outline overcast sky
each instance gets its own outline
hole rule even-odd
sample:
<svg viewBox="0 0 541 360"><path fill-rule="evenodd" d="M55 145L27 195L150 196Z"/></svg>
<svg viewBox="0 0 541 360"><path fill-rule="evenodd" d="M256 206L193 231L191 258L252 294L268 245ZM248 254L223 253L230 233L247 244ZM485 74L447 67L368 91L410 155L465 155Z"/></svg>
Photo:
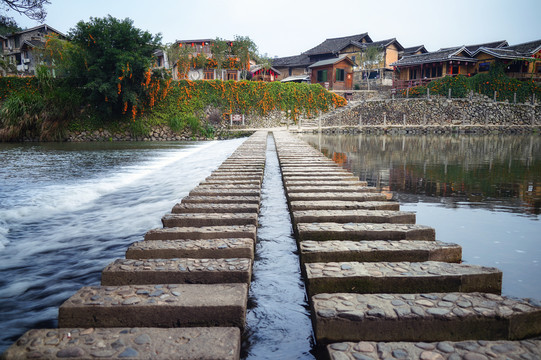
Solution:
<svg viewBox="0 0 541 360"><path fill-rule="evenodd" d="M319 44L327 38L346 36L367 32L373 41L395 38L405 47L423 44L430 52L445 47L469 45L506 39L510 45L541 39L541 0L521 0L517 1L491 0L391 0L380 1L350 0L343 1L327 0L276 0L272 1L246 0L155 0L50 0L51 4L46 6L48 15L45 23L65 34L80 21L88 21L90 17L103 17L109 14L120 19L129 18L134 21L134 26L154 34L161 33L164 44L180 40L211 38L233 39L235 35L249 36L257 45L260 53L271 57L297 55ZM9 12L23 28L37 26L36 22Z"/></svg>

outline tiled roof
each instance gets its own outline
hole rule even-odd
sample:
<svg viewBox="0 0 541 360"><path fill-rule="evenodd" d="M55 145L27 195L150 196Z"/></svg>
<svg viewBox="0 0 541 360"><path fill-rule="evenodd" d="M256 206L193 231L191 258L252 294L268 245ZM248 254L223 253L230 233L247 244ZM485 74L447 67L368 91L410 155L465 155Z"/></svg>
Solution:
<svg viewBox="0 0 541 360"><path fill-rule="evenodd" d="M21 34L22 34L43 28L46 30L56 33L64 37L66 37L66 35L59 31L46 24L42 24L35 27L23 30L12 34L12 35Z"/></svg>
<svg viewBox="0 0 541 360"><path fill-rule="evenodd" d="M524 43L506 47L506 49L514 50L515 51L523 55L530 55L530 56L536 53L540 50L541 50L541 39L537 40L536 40Z"/></svg>
<svg viewBox="0 0 541 360"><path fill-rule="evenodd" d="M375 46L386 47L394 43L395 44L397 45L398 51L400 51L404 50L403 46L395 39L397 38L393 38L391 39L383 40L370 43L363 44L364 47L370 47Z"/></svg>
<svg viewBox="0 0 541 360"><path fill-rule="evenodd" d="M351 44L358 46L362 43L363 38L368 42L373 42L368 35L368 33L359 34L343 37L326 39L324 42L309 50L302 54L309 55L314 55L331 53L333 54L338 52L347 46Z"/></svg>
<svg viewBox="0 0 541 360"><path fill-rule="evenodd" d="M417 52L421 51L422 53L426 53L428 52L424 46L425 45L417 45L419 46L407 47L409 48L404 48L403 52L403 56L407 56L415 54Z"/></svg>
<svg viewBox="0 0 541 360"><path fill-rule="evenodd" d="M465 61L469 61L474 62L477 60L467 57L458 56L459 53L465 50L465 47L461 47L459 48L454 48L416 55L406 56L396 62L391 64L391 66L402 66L415 65L427 63L439 62L452 60Z"/></svg>
<svg viewBox="0 0 541 360"><path fill-rule="evenodd" d="M437 51L441 51L454 49L464 47L471 54L472 54L477 50L482 47L489 48L498 48L507 47L508 45L507 41L503 40L499 41L497 41L486 43L471 45L466 45L447 48L443 48Z"/></svg>
<svg viewBox="0 0 541 360"><path fill-rule="evenodd" d="M23 43L23 45L26 45L32 48L44 48L45 46L45 42L38 40L25 40Z"/></svg>
<svg viewBox="0 0 541 360"><path fill-rule="evenodd" d="M275 67L306 67L310 65L311 63L308 56L303 54L299 55L286 57L276 58L272 60L272 65Z"/></svg>
<svg viewBox="0 0 541 360"><path fill-rule="evenodd" d="M338 57L330 59L324 60L319 61L309 66L309 68L311 68L329 65L337 63L345 59L347 59L351 62L352 62L351 59L348 58L347 55L342 55Z"/></svg>

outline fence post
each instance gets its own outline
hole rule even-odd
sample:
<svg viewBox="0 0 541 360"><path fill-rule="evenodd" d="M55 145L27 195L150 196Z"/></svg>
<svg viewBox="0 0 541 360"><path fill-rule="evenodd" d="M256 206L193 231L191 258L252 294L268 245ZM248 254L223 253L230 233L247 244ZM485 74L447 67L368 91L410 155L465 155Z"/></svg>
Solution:
<svg viewBox="0 0 541 360"><path fill-rule="evenodd" d="M427 118L425 113L423 116L423 125L426 125L427 123Z"/></svg>
<svg viewBox="0 0 541 360"><path fill-rule="evenodd" d="M514 92L514 94L513 103L516 104L517 96L516 92Z"/></svg>
<svg viewBox="0 0 541 360"><path fill-rule="evenodd" d="M233 116L234 115L230 114L230 124L232 127L233 123Z"/></svg>
<svg viewBox="0 0 541 360"><path fill-rule="evenodd" d="M403 114L403 124L405 127L406 123L406 114Z"/></svg>
<svg viewBox="0 0 541 360"><path fill-rule="evenodd" d="M430 88L427 87L427 99L430 99Z"/></svg>
<svg viewBox="0 0 541 360"><path fill-rule="evenodd" d="M383 116L383 125L386 126L386 113L384 113Z"/></svg>
<svg viewBox="0 0 541 360"><path fill-rule="evenodd" d="M452 96L452 90L453 89L449 88L448 93L448 99L450 100Z"/></svg>
<svg viewBox="0 0 541 360"><path fill-rule="evenodd" d="M302 124L302 121L300 117L299 116L298 123L298 129L300 130L302 126L301 122Z"/></svg>
<svg viewBox="0 0 541 360"><path fill-rule="evenodd" d="M409 96L409 88L410 87L406 88L406 97L408 100Z"/></svg>
<svg viewBox="0 0 541 360"><path fill-rule="evenodd" d="M362 125L362 114L360 114L359 121L359 127L363 126Z"/></svg>
<svg viewBox="0 0 541 360"><path fill-rule="evenodd" d="M318 132L321 133L321 115L318 119Z"/></svg>
<svg viewBox="0 0 541 360"><path fill-rule="evenodd" d="M498 101L497 100L496 98L497 96L497 92L495 89L494 94L494 102Z"/></svg>

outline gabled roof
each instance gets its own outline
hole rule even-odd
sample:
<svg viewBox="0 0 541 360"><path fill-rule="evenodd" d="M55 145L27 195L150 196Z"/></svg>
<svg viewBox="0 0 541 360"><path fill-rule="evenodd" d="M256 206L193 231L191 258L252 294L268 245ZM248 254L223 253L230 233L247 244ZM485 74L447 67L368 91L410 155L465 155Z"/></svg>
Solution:
<svg viewBox="0 0 541 360"><path fill-rule="evenodd" d="M536 53L541 50L541 39L537 40L536 40L524 43L506 47L506 49L514 50L518 53L525 55L530 55L530 56Z"/></svg>
<svg viewBox="0 0 541 360"><path fill-rule="evenodd" d="M307 55L302 54L300 55L286 57L276 58L272 60L272 65L276 67L306 67L310 65L312 63Z"/></svg>
<svg viewBox="0 0 541 360"><path fill-rule="evenodd" d="M415 54L416 52L427 53L428 53L428 51L425 47L424 45L419 45L411 47L405 48L404 48L403 52L403 56L409 56Z"/></svg>
<svg viewBox="0 0 541 360"><path fill-rule="evenodd" d="M397 46L398 50L399 51L403 51L404 49L402 45L395 39L397 38L393 38L391 39L383 40L370 43L363 44L363 47L374 47L372 46L386 47L392 44L394 44Z"/></svg>
<svg viewBox="0 0 541 360"><path fill-rule="evenodd" d="M497 41L479 44L471 45L465 45L447 48L443 48L437 51L442 51L446 50L457 49L463 47L470 53L470 56L472 54L478 49L482 47L489 48L498 48L507 47L508 45L507 41L503 40L499 40L501 41Z"/></svg>
<svg viewBox="0 0 541 360"><path fill-rule="evenodd" d="M365 39L365 41L371 43L372 41L368 35L368 33L363 33L361 34L353 35L344 37L332 38L327 39L323 42L315 47L303 53L303 54L307 55L311 55L328 54L328 53L335 54L350 45L362 47L362 40Z"/></svg>
<svg viewBox="0 0 541 360"><path fill-rule="evenodd" d="M391 64L391 66L406 66L423 64L428 63L440 62L453 60L475 62L476 60L470 57L466 57L458 56L461 52L466 52L466 54L470 54L467 51L465 46L458 48L453 48L439 51L416 55L406 56L396 62Z"/></svg>
<svg viewBox="0 0 541 360"><path fill-rule="evenodd" d="M44 48L45 46L45 42L38 40L25 40L22 45L21 48L25 47L26 46L32 48Z"/></svg>
<svg viewBox="0 0 541 360"><path fill-rule="evenodd" d="M50 26L46 24L42 24L35 27L31 28L16 32L10 35L15 35L22 34L40 29L40 28L44 28L46 31L49 30L58 34L64 37L66 37L66 35Z"/></svg>
<svg viewBox="0 0 541 360"><path fill-rule="evenodd" d="M309 66L309 68L312 68L324 66L331 65L335 64L344 60L346 60L350 62L350 64L353 64L353 61L345 54L335 58L324 60L319 61Z"/></svg>

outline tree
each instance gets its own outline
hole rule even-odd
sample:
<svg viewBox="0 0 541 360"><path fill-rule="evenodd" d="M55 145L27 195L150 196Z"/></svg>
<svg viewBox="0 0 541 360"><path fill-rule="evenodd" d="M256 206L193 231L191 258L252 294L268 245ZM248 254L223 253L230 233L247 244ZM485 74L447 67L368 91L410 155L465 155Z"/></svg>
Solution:
<svg viewBox="0 0 541 360"><path fill-rule="evenodd" d="M261 77L262 75L261 80L264 81L268 70L271 69L272 65L272 59L265 53L264 55L260 55L259 58L258 65L261 66L261 73L262 71Z"/></svg>
<svg viewBox="0 0 541 360"><path fill-rule="evenodd" d="M153 62L154 51L160 47L160 35L155 36L145 31L133 27L133 21L127 18L121 21L110 16L103 18L90 18L89 22L80 21L69 33L69 37L73 44L78 46L70 51L68 61L69 78L78 86L83 88L90 101L100 108L116 114L125 113L129 104L135 113L145 95L145 86L149 86L151 74L150 68Z"/></svg>
<svg viewBox="0 0 541 360"><path fill-rule="evenodd" d="M237 56L240 62L242 72L241 72L243 79L246 79L247 72L250 70L250 58L255 56L257 53L257 45L247 36L242 36L236 35L232 50L233 54Z"/></svg>
<svg viewBox="0 0 541 360"><path fill-rule="evenodd" d="M22 30L15 21L14 19L3 15L0 15L0 35L4 35L16 32Z"/></svg>
<svg viewBox="0 0 541 360"><path fill-rule="evenodd" d="M216 38L216 39L212 46L211 51L213 58L217 63L217 73L220 78L222 77L222 67L225 60L227 59L231 52L230 46L228 42L220 38Z"/></svg>
<svg viewBox="0 0 541 360"><path fill-rule="evenodd" d="M3 11L7 12L12 10L33 20L41 22L45 20L47 14L45 8L44 9L45 4L50 4L50 1L46 0L0 0L0 7Z"/></svg>
<svg viewBox="0 0 541 360"><path fill-rule="evenodd" d="M192 56L192 52L188 46L184 46L181 44L174 43L166 45L166 52L169 60L173 68L174 68L176 64L177 70L177 75L178 79L185 79L188 77L188 73L190 69L191 60Z"/></svg>
<svg viewBox="0 0 541 360"><path fill-rule="evenodd" d="M369 77L371 70L379 68L383 58L383 54L379 46L372 46L368 45L361 51L360 56L361 70L366 71L366 75L368 90L370 90Z"/></svg>

